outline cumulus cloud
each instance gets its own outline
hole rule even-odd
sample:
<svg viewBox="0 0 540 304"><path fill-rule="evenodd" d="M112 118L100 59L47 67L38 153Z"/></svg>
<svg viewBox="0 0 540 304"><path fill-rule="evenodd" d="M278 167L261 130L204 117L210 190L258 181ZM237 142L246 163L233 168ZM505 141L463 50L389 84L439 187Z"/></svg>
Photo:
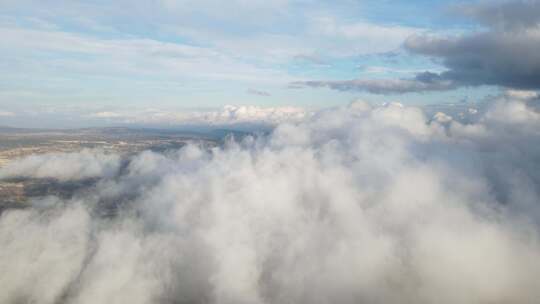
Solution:
<svg viewBox="0 0 540 304"><path fill-rule="evenodd" d="M271 134L231 142L208 151L193 144L167 155L146 151L128 158L126 166L115 174L90 169L100 180L90 192L83 192L69 200L55 199L52 207L5 211L0 218L0 278L2 303L38 302L43 303L468 303L534 303L540 296L537 283L540 278L540 177L538 159L540 152L540 114L522 100L498 102L473 124L463 124L439 113L433 120L420 109L396 104L375 107L360 101L345 107L321 111L300 122L279 124ZM31 177L51 159L43 158L39 166L24 160L3 171ZM59 161L42 174L70 179L79 177L85 169L75 170ZM100 156L55 155L55 159L71 162L75 158L102 164ZM103 206L116 206L116 213L100 216Z"/></svg>

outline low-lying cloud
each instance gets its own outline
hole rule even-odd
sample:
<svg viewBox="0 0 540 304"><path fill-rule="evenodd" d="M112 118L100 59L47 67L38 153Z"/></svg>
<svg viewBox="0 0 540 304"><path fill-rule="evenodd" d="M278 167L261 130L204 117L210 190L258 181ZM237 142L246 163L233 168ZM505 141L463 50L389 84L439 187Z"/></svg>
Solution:
<svg viewBox="0 0 540 304"><path fill-rule="evenodd" d="M53 178L62 181L77 180L100 177L108 178L115 174L120 166L120 156L113 154L107 154L97 151L87 149L77 153L54 153L43 155L33 155L15 162L9 163L0 169L0 179L4 178Z"/></svg>
<svg viewBox="0 0 540 304"><path fill-rule="evenodd" d="M72 180L92 176L100 179L91 190L82 192L67 201L49 196L47 208L36 199L34 208L4 211L0 218L0 303L412 303L535 303L540 296L537 284L540 279L540 114L524 100L498 102L473 124L461 124L448 116L428 117L419 109L391 103L377 108L361 102L340 108L322 111L300 123L282 123L269 135L228 142L222 147L209 150L190 145L176 152L162 154L146 151L129 158L125 167L119 168L115 159L97 152L82 152L81 156L68 155L38 156L18 161L1 170L5 176L45 177ZM114 214L100 215L103 207L116 207ZM95 162L91 164L61 166L73 162ZM58 163L46 170L52 159Z"/></svg>

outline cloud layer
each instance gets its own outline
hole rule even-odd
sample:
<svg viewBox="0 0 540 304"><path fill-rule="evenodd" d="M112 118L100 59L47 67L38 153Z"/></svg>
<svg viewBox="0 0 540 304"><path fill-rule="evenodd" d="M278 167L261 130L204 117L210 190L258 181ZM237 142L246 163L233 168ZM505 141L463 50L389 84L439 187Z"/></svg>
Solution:
<svg viewBox="0 0 540 304"><path fill-rule="evenodd" d="M9 163L0 169L0 179L7 178L54 178L60 181L78 180L83 179L100 177L101 178L112 177L120 167L120 156L112 154L103 154L98 151L88 150L84 150L78 153L63 153L40 155L32 155L17 162Z"/></svg>
<svg viewBox="0 0 540 304"><path fill-rule="evenodd" d="M392 104L377 108L358 101L346 107L322 111L302 122L281 124L268 136L244 138L241 142L229 141L224 147L205 150L192 145L168 154L144 152L129 158L125 167L115 166L120 160L96 152L78 157L71 155L40 156L12 163L2 174L75 180L90 175L100 178L90 191L83 191L68 201L53 197L33 200L34 208L5 211L0 218L0 303L331 303L534 303L540 296L537 283L540 278L540 169L540 114L524 100L498 102L473 124L462 124L440 113L432 120L419 109ZM93 165L57 167L40 174L51 159L93 161ZM110 167L116 174L92 169Z"/></svg>

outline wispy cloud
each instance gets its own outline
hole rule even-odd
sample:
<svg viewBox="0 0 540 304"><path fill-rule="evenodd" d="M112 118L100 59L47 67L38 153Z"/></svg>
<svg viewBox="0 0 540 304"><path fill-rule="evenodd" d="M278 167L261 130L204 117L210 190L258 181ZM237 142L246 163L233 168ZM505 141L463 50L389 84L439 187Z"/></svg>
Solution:
<svg viewBox="0 0 540 304"><path fill-rule="evenodd" d="M457 87L455 83L451 81L443 79L438 75L430 72L419 73L414 79L358 79L348 80L326 81L304 81L294 82L290 84L290 88L299 88L308 87L317 88L324 87L341 91L363 91L375 94L398 94L414 92L437 91L446 91Z"/></svg>
<svg viewBox="0 0 540 304"><path fill-rule="evenodd" d="M287 83L302 79L303 70L296 68L308 61L337 72L342 68L332 63L337 60L353 60L358 55L394 51L411 33L422 33L425 29L411 26L377 22L351 14L353 8L358 8L359 4L339 1L334 3L297 0L259 1L230 1L227 10L219 9L223 5L215 1L125 1L84 3L80 2L53 1L45 6L42 1L26 0L2 4L4 13L0 17L0 34L3 40L0 50L0 55L10 58L8 66L1 65L6 72L0 78L5 83L15 83L20 92L36 92L35 97L0 97L4 101L12 103L30 100L35 103L53 100L97 100L107 96L116 102L125 104L137 96L149 96L156 102L165 99L170 101L176 95L188 96L200 103L203 99L211 107L209 90L218 90L222 93L221 104L232 98L238 98L243 88L255 88L259 91L269 92L286 87Z"/></svg>
<svg viewBox="0 0 540 304"><path fill-rule="evenodd" d="M268 92L260 90L258 90L250 88L250 89L247 90L247 93L253 95L268 97L272 95Z"/></svg>

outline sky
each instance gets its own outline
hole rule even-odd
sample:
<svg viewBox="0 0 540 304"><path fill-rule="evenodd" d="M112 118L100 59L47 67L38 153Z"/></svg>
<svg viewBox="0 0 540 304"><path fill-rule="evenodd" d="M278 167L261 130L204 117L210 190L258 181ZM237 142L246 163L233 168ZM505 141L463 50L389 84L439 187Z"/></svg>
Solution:
<svg viewBox="0 0 540 304"><path fill-rule="evenodd" d="M324 303L442 303L538 303L540 271L540 0L471 1L257 0L206 1L139 0L0 0L0 127L69 127L121 125L154 127L199 124L206 126L268 122L273 130L228 137L214 147L192 140L180 149L122 154L96 149L36 154L11 160L0 168L0 179L8 189L26 183L47 189L47 197L33 197L11 209L0 206L0 303L86 304L101 303L319 304ZM32 194L32 188L15 188Z"/></svg>
<svg viewBox="0 0 540 304"><path fill-rule="evenodd" d="M8 121L21 113L84 112L88 115L133 109L144 111L150 109L171 110L219 108L228 105L271 107L291 106L312 109L345 105L358 98L373 103L396 101L411 105L457 102L477 102L506 90L538 90L540 86L540 56L537 51L540 46L540 0L486 1L420 0L408 1L340 0L336 1L290 0L176 1L172 0L134 1L1 0L0 5L0 100L0 121Z"/></svg>

